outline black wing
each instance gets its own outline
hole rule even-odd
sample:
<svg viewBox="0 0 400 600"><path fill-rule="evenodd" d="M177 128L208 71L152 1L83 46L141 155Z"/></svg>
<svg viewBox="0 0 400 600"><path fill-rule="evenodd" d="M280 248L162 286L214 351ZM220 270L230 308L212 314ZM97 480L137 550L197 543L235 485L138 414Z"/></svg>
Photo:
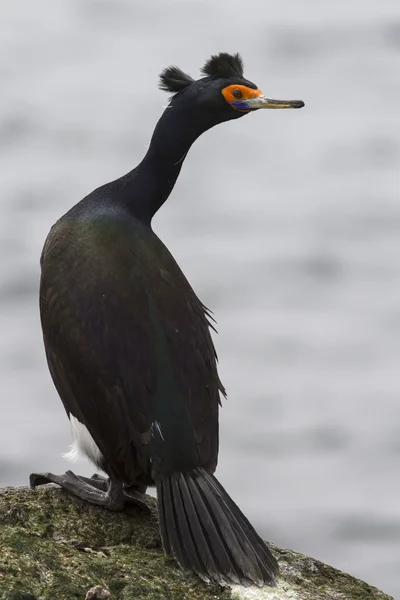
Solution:
<svg viewBox="0 0 400 600"><path fill-rule="evenodd" d="M201 466L211 471L215 470L218 450L218 413L219 391L224 391L217 375L216 356L210 333L207 313L169 252L149 228L131 227L124 222L108 218L91 221L61 220L50 232L43 251L40 297L40 309L48 364L55 384L66 409L87 427L101 452L108 470L124 480L133 481L152 466L153 477L172 471Z"/></svg>

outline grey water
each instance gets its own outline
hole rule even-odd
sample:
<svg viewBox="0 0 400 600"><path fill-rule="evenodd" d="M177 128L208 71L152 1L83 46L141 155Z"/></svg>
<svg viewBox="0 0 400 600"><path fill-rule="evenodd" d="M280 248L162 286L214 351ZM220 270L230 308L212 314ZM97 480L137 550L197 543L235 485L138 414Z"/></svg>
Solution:
<svg viewBox="0 0 400 600"><path fill-rule="evenodd" d="M68 466L62 456L70 444L69 426L45 365L38 313L39 258L44 237L55 220L93 188L128 171L142 158L167 96L157 89L157 75L164 66L176 63L194 76L211 53L241 51L245 61L245 75L271 97L304 99L306 107L300 111L264 111L210 130L193 146L171 198L156 217L154 227L178 261L204 303L214 311L220 333L215 339L220 360L220 373L229 395L221 413L221 447L218 477L266 539L316 557L400 597L400 107L400 5L398 0L348 0L344 2L239 0L138 0L134 1L78 0L5 0L0 10L0 485L25 485L31 470L64 471ZM76 469L89 475L93 469L84 462Z"/></svg>

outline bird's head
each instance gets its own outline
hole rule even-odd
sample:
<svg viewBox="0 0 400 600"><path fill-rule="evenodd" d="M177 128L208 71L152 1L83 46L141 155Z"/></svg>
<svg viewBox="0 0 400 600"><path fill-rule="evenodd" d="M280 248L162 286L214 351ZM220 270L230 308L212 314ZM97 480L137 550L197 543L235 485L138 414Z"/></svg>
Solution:
<svg viewBox="0 0 400 600"><path fill-rule="evenodd" d="M280 100L272 99L264 95L255 84L243 77L243 62L239 54L221 53L210 58L205 64L201 71L204 77L195 80L176 66L167 67L160 75L160 89L173 93L170 103L170 108L177 107L194 109L199 117L210 121L210 126L222 122L240 117L260 109L269 108L300 108L304 106L304 102L300 100Z"/></svg>

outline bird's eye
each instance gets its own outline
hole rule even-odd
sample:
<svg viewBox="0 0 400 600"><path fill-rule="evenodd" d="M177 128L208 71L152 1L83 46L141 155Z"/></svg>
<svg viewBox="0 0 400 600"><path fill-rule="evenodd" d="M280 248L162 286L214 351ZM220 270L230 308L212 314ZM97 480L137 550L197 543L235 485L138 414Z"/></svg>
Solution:
<svg viewBox="0 0 400 600"><path fill-rule="evenodd" d="M240 89L236 88L232 91L232 95L237 99L238 99L242 98L243 94Z"/></svg>

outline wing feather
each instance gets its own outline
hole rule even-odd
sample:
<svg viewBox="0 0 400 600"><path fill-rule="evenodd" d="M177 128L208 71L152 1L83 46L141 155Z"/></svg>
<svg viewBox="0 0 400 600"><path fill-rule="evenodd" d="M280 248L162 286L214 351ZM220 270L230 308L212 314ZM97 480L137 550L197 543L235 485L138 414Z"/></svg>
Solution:
<svg viewBox="0 0 400 600"><path fill-rule="evenodd" d="M86 426L99 448L109 469L125 480L134 481L140 472L149 471L151 448L151 427L158 414L162 419L161 428L174 427L180 437L179 427L191 428L199 464L211 471L215 469L218 450L218 413L219 391L224 392L217 373L216 355L209 329L210 314L197 297L170 253L150 229L144 230L108 220L88 224L62 219L49 234L42 256L42 272L40 294L40 309L47 359L52 377L66 410ZM170 406L172 416L175 410L186 415L181 424L167 424ZM174 453L183 453L178 439L174 440Z"/></svg>

